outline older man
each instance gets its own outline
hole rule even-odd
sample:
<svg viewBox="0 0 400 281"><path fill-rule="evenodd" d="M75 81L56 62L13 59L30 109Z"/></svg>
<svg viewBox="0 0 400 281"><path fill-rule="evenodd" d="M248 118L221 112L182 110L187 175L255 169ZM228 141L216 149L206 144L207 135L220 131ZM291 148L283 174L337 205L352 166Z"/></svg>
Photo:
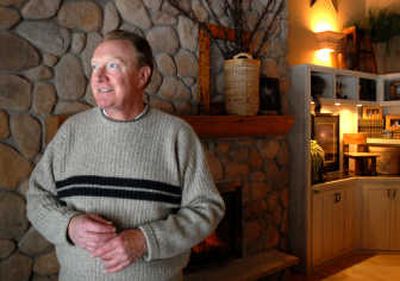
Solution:
<svg viewBox="0 0 400 281"><path fill-rule="evenodd" d="M46 150L31 176L28 198L28 216L33 225L50 241L55 244L60 266L60 281L100 280L138 280L143 281L182 280L182 269L187 263L191 247L199 242L214 230L224 213L224 205L208 171L200 142L191 128L182 120L147 106L143 101L144 90L150 79L153 69L153 59L151 49L147 41L141 37L124 31L114 31L107 35L93 53L91 83L92 91L98 107L73 116L66 121Z"/></svg>

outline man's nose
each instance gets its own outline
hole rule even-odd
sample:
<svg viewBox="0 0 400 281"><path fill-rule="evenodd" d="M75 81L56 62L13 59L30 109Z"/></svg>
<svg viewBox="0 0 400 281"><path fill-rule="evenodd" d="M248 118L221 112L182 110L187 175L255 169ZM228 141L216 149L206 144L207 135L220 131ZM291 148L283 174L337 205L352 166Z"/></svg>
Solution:
<svg viewBox="0 0 400 281"><path fill-rule="evenodd" d="M105 67L101 66L100 65L97 69L93 70L93 78L97 80L96 81L100 82L106 80L107 80L106 69Z"/></svg>

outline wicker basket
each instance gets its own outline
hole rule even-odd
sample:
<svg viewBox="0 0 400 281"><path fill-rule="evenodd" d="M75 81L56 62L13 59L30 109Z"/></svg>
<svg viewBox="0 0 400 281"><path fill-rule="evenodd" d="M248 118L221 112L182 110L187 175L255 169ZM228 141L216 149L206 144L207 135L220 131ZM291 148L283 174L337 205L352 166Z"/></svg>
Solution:
<svg viewBox="0 0 400 281"><path fill-rule="evenodd" d="M257 115L259 108L259 79L260 61L252 58L251 54L243 53L239 53L231 59L224 62L224 84L225 104L226 110L228 114L251 116L252 115Z"/></svg>

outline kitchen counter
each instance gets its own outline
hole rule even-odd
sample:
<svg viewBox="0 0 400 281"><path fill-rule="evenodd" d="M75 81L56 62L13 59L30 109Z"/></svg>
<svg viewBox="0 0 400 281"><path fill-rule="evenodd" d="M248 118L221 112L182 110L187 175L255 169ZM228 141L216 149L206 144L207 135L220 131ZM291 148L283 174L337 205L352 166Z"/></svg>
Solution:
<svg viewBox="0 0 400 281"><path fill-rule="evenodd" d="M400 176L395 175L391 176L387 176L379 175L377 176L352 176L335 180L331 181L327 181L325 182L312 185L312 190L317 192L334 188L338 188L343 186L346 185L351 185L360 182L367 182L365 181L374 182L384 182L388 183L388 184L393 182L400 183Z"/></svg>
<svg viewBox="0 0 400 281"><path fill-rule="evenodd" d="M379 146L396 146L400 147L400 139L388 138L367 138L366 142L367 142L368 145Z"/></svg>

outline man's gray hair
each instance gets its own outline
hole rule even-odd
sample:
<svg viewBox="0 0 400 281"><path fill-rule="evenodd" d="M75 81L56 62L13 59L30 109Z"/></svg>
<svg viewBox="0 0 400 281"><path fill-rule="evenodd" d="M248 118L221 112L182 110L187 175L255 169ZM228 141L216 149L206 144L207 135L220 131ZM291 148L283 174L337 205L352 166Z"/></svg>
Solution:
<svg viewBox="0 0 400 281"><path fill-rule="evenodd" d="M115 30L108 33L104 36L103 41L116 40L126 40L130 42L137 52L137 58L140 66L149 66L151 69L151 73L153 72L154 64L154 60L152 50L147 40L141 36L136 34L132 32L121 30Z"/></svg>

